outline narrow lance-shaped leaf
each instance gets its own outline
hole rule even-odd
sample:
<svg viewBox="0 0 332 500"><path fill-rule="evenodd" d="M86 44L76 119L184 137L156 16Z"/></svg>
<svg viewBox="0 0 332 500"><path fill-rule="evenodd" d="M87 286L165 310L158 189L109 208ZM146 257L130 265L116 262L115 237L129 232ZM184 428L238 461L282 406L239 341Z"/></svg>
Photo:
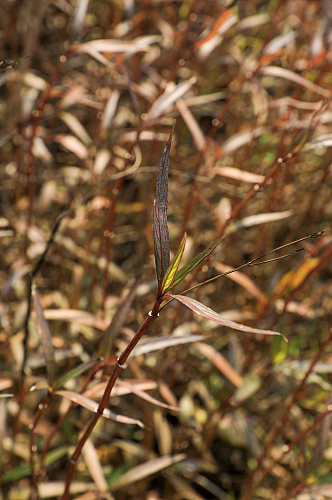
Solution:
<svg viewBox="0 0 332 500"><path fill-rule="evenodd" d="M163 279L162 282L161 288L161 292L164 293L169 289L171 288L174 276L175 276L177 270L183 254L185 248L186 240L186 232L179 246L178 250Z"/></svg>
<svg viewBox="0 0 332 500"><path fill-rule="evenodd" d="M51 387L53 386L55 375L55 363L54 352L51 335L48 324L45 318L44 314L37 290L35 287L32 291L32 295L34 307L40 335L43 351L45 359L48 376L48 381Z"/></svg>
<svg viewBox="0 0 332 500"><path fill-rule="evenodd" d="M173 456L167 455L160 457L154 458L131 468L124 473L113 482L110 487L111 491L126 487L131 484L140 481L145 478L149 478L154 474L180 462L187 458L185 454L178 454Z"/></svg>
<svg viewBox="0 0 332 500"><path fill-rule="evenodd" d="M169 236L167 221L168 191L168 174L170 159L170 151L173 133L172 131L162 154L159 171L155 188L155 196L153 208L153 225L154 247L155 259L157 276L159 288L169 266L170 261Z"/></svg>
<svg viewBox="0 0 332 500"><path fill-rule="evenodd" d="M180 295L175 295L169 294L167 296L175 299L179 301L192 310L197 313L209 320L219 324L232 329L244 332L267 335L277 335L282 336L285 341L288 341L281 333L269 330L254 328L241 324L235 322L224 318L222 316L205 305L192 298L186 296Z"/></svg>
<svg viewBox="0 0 332 500"><path fill-rule="evenodd" d="M95 401L81 394L72 391L66 390L59 390L54 393L72 401L72 402L81 406L92 412L97 413L98 408L99 404ZM141 421L128 417L124 415L120 415L113 412L106 407L103 411L102 416L108 419L127 424L132 424L144 427Z"/></svg>
<svg viewBox="0 0 332 500"><path fill-rule="evenodd" d="M222 241L224 238L222 237L206 249L200 253L188 264L184 266L176 273L172 282L168 289L172 288L179 283L192 271L209 256Z"/></svg>

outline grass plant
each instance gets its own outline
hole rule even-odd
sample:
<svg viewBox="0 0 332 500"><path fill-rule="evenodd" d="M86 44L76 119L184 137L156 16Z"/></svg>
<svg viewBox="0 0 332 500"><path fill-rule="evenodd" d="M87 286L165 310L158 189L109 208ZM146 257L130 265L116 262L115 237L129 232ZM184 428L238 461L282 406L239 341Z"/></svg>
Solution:
<svg viewBox="0 0 332 500"><path fill-rule="evenodd" d="M331 14L328 2L312 0L237 1L83 1L17 2L4 1L0 6L1 206L0 229L1 258L0 275L0 500L22 500L39 498L221 500L329 498L332 483L331 432L331 216Z"/></svg>

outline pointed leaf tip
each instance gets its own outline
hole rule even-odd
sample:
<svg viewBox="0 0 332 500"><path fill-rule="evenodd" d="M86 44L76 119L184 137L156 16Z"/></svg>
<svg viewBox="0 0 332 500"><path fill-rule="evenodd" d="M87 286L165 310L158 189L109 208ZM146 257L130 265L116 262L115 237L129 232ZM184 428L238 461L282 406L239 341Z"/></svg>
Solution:
<svg viewBox="0 0 332 500"><path fill-rule="evenodd" d="M254 328L241 324L235 322L227 319L223 317L219 314L205 305L190 297L182 295L178 295L168 294L168 298L169 297L173 298L179 301L192 310L196 313L201 315L207 319L211 321L232 329L244 332L267 335L276 335L281 336L287 343L287 339L280 333L275 331L262 329Z"/></svg>
<svg viewBox="0 0 332 500"><path fill-rule="evenodd" d="M174 127L170 135L162 154L155 189L155 195L153 209L153 224L154 250L157 276L159 288L161 286L162 281L169 266L170 261L169 236L167 221L168 193L168 175L170 160L170 151Z"/></svg>

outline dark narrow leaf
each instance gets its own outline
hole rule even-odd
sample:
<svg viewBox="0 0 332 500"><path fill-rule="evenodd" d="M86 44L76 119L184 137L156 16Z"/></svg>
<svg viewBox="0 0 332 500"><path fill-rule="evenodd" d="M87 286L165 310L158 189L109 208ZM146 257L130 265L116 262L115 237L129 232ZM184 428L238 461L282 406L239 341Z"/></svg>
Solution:
<svg viewBox="0 0 332 500"><path fill-rule="evenodd" d="M171 288L174 276L175 276L177 270L183 254L185 248L186 240L186 233L185 233L177 252L164 277L162 281L161 292L164 293L169 289Z"/></svg>
<svg viewBox="0 0 332 500"><path fill-rule="evenodd" d="M169 266L170 261L169 238L167 219L168 193L168 174L170 159L170 153L173 131L172 132L162 154L159 171L155 188L155 196L153 208L153 225L154 247L155 259L157 276L159 287L161 286L161 283Z"/></svg>
<svg viewBox="0 0 332 500"><path fill-rule="evenodd" d="M260 329L254 328L241 324L235 322L224 318L222 316L205 305L192 298L186 296L180 295L176 295L168 294L168 296L175 299L179 301L192 310L197 313L209 320L227 327L233 329L238 330L244 332L267 335L279 335L283 337L286 342L287 340L281 333L269 330Z"/></svg>
<svg viewBox="0 0 332 500"><path fill-rule="evenodd" d="M209 256L222 241L225 237L222 237L206 249L199 254L188 264L182 267L175 275L171 285L168 289L172 288L179 283L192 271Z"/></svg>
<svg viewBox="0 0 332 500"><path fill-rule="evenodd" d="M55 374L55 363L54 352L51 335L48 324L45 318L37 290L33 287L32 293L32 297L38 326L44 355L47 369L49 385L52 387L54 382Z"/></svg>

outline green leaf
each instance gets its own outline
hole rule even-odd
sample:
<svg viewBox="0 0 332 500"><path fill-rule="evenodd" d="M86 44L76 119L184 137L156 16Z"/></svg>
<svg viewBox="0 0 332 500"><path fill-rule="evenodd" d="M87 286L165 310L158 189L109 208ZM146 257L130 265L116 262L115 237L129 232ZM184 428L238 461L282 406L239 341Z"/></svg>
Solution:
<svg viewBox="0 0 332 500"><path fill-rule="evenodd" d="M276 337L272 342L270 350L274 364L277 365L284 361L288 354L288 350L290 349L290 344L286 344L283 342L281 337Z"/></svg>
<svg viewBox="0 0 332 500"><path fill-rule="evenodd" d="M185 248L186 240L186 232L180 244L177 252L172 262L167 270L165 275L162 281L161 290L162 293L164 293L168 290L173 286L173 280L177 270L183 254Z"/></svg>
<svg viewBox="0 0 332 500"><path fill-rule="evenodd" d="M13 468L7 472L2 475L0 479L2 483L6 483L10 482L17 481L22 478L29 476L31 473L31 469L29 464L24 464ZM46 455L45 463L46 467L52 464L60 458L68 454L69 446L62 446L50 452ZM35 461L35 467L40 467L40 460Z"/></svg>
<svg viewBox="0 0 332 500"><path fill-rule="evenodd" d="M192 271L208 257L222 241L225 237L222 237L199 254L188 264L182 267L175 275L171 286L173 287L179 283Z"/></svg>

